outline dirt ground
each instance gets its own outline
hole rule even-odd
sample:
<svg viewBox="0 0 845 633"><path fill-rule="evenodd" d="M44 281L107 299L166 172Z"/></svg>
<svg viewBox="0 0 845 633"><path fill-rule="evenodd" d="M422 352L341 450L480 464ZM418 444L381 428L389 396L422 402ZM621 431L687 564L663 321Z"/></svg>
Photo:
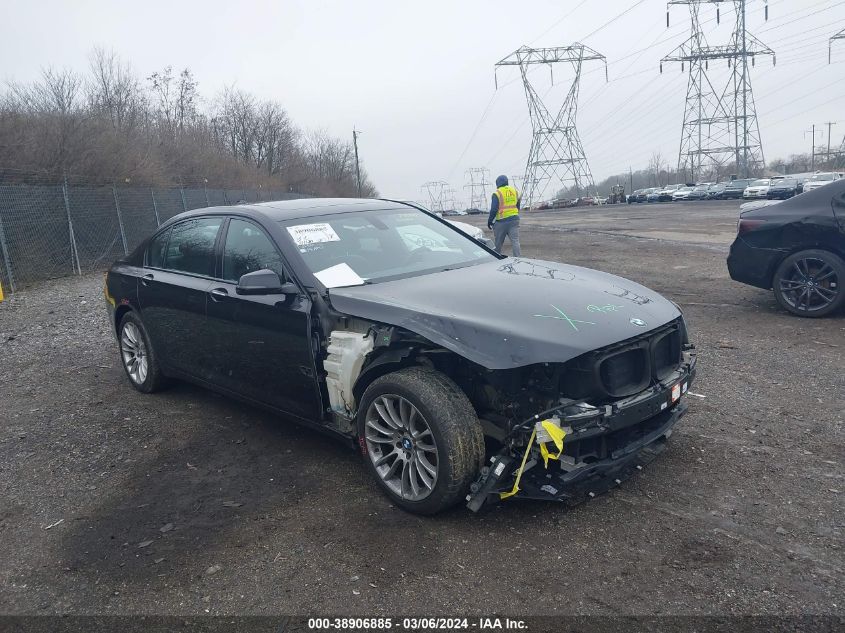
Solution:
<svg viewBox="0 0 845 633"><path fill-rule="evenodd" d="M737 203L688 203L564 211L523 217L523 255L585 265L625 276L662 292L683 306L699 353L699 372L688 414L679 424L665 453L619 488L573 509L532 502L506 502L484 515L473 515L461 507L432 519L413 516L394 508L370 480L358 455L343 445L265 413L183 383L154 397L138 394L126 381L105 316L101 275L59 280L22 292L0 306L0 613L449 615L530 614L845 614L845 451L845 316L813 321L792 317L777 307L771 293L734 283L727 276L725 260L737 214Z"/></svg>

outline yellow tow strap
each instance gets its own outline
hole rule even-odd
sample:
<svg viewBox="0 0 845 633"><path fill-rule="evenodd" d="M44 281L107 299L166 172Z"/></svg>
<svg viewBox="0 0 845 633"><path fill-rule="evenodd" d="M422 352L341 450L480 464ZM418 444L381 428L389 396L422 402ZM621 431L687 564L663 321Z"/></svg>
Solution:
<svg viewBox="0 0 845 633"><path fill-rule="evenodd" d="M512 490L500 493L500 499L504 499L514 495L519 491L519 483L531 448L536 436L536 429L534 429L531 436L523 457L520 467L517 473L516 479Z"/></svg>
<svg viewBox="0 0 845 633"><path fill-rule="evenodd" d="M549 434L558 452L553 455L548 449L545 443L540 443L540 451L544 461L545 467L548 468L548 461L551 459L555 460L559 459L563 452L563 446L566 433L563 429L548 420L543 420L541 423L542 428ZM519 484L531 449L536 437L536 426L530 438L521 463L516 475L516 477L513 487L510 491L500 493L500 499L505 499L518 493L520 489Z"/></svg>
<svg viewBox="0 0 845 633"><path fill-rule="evenodd" d="M557 454L551 454L547 448L545 443L540 443L540 451L543 458L545 467L548 468L548 463L549 459L558 460L563 452L563 445L566 432L561 428L548 420L541 421L542 428L550 435L554 444L558 451Z"/></svg>

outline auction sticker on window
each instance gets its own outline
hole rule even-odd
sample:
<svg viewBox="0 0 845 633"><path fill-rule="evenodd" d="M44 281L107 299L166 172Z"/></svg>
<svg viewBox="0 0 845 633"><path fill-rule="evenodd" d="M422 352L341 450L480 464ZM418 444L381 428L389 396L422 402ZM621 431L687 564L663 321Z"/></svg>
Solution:
<svg viewBox="0 0 845 633"><path fill-rule="evenodd" d="M327 223L316 223L309 224L290 226L286 228L298 246L305 246L311 244L340 241L340 238L331 226Z"/></svg>

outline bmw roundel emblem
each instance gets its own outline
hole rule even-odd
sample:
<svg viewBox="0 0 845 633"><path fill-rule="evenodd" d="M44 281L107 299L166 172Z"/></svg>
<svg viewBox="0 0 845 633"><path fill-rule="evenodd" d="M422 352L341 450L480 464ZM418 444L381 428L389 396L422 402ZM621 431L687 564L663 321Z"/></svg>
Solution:
<svg viewBox="0 0 845 633"><path fill-rule="evenodd" d="M631 318L629 322L634 325L640 327L644 327L647 325L646 322L638 318Z"/></svg>

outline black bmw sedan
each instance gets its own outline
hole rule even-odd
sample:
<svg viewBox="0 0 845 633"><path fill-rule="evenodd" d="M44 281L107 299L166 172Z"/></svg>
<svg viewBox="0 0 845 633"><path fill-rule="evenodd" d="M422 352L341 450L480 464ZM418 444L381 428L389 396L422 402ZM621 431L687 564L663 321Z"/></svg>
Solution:
<svg viewBox="0 0 845 633"><path fill-rule="evenodd" d="M584 498L615 485L660 452L687 405L684 398L695 375L695 353L678 306L639 284L601 272L553 262L501 256L438 217L410 204L385 200L311 199L195 210L174 217L107 273L105 295L125 372L132 386L144 393L155 392L173 378L189 380L349 441L360 449L366 465L384 492L399 506L415 513L434 513L467 498L470 509L511 496L560 501Z"/></svg>
<svg viewBox="0 0 845 633"><path fill-rule="evenodd" d="M739 218L736 238L731 247L727 263L730 275L734 280L765 289L772 289L779 304L788 311L799 316L818 317L830 315L843 306L845 295L842 286L845 281L845 180L832 183L781 202L743 212Z"/></svg>
<svg viewBox="0 0 845 633"><path fill-rule="evenodd" d="M798 179L786 177L781 179L773 180L767 193L767 199L778 199L783 200L788 199L800 193L799 184Z"/></svg>

